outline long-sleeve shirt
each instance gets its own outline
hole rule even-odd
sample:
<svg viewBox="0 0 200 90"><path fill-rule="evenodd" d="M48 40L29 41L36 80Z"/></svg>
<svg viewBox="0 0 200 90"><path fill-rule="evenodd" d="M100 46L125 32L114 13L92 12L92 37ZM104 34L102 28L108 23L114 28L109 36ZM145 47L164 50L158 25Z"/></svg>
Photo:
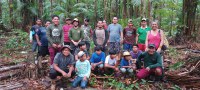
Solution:
<svg viewBox="0 0 200 90"><path fill-rule="evenodd" d="M76 63L75 68L77 69L77 73L79 77L84 77L85 75L88 79L89 78L91 71L91 66L89 61L87 60L82 61L78 60Z"/></svg>
<svg viewBox="0 0 200 90"><path fill-rule="evenodd" d="M76 42L83 39L84 35L83 34L83 30L80 28L77 29L71 28L69 32L69 36L70 40L72 40Z"/></svg>
<svg viewBox="0 0 200 90"><path fill-rule="evenodd" d="M52 46L52 44L58 44L63 45L64 41L64 37L62 27L62 25L58 25L52 24L51 25L47 27L47 33L46 31L47 37L47 39L49 43L48 42L48 46Z"/></svg>
<svg viewBox="0 0 200 90"><path fill-rule="evenodd" d="M147 52L143 52L145 53L140 54L137 60L137 68L141 68L141 64L142 58L144 62L144 66L145 68L148 67L151 69L151 68L162 67L162 63L161 56L160 54L156 52L152 55L151 55Z"/></svg>

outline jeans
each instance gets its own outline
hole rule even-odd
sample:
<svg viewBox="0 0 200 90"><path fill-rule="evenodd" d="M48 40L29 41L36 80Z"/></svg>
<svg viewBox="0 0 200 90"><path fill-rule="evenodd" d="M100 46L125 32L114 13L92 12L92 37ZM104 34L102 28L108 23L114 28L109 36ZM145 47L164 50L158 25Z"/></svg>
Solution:
<svg viewBox="0 0 200 90"><path fill-rule="evenodd" d="M117 54L120 52L120 42L110 42L110 50L113 49L111 50L115 50Z"/></svg>
<svg viewBox="0 0 200 90"><path fill-rule="evenodd" d="M127 43L123 44L123 49L126 51L131 51L132 49L132 44L125 44Z"/></svg>
<svg viewBox="0 0 200 90"><path fill-rule="evenodd" d="M33 40L32 45L32 51L35 52L38 47L37 41L35 40Z"/></svg>
<svg viewBox="0 0 200 90"><path fill-rule="evenodd" d="M87 84L88 80L83 80L83 77L81 77L77 76L74 81L72 85L75 89L80 83L80 87L83 89L87 87Z"/></svg>

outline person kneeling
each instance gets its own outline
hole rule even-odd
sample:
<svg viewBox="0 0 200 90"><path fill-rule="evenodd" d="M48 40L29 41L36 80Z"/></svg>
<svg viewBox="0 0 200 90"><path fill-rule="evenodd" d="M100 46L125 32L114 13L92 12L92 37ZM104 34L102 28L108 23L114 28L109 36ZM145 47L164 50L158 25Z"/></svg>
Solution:
<svg viewBox="0 0 200 90"><path fill-rule="evenodd" d="M61 50L61 53L57 53L54 59L53 66L54 67L50 69L50 71L49 75L52 80L53 78L52 83L52 88L55 88L55 81L56 77L58 79L60 79L62 75L62 77L67 77L67 78L71 77L72 74L76 74L74 73L73 72L74 68L73 66L75 62L74 61L74 57L70 52L71 49L69 45L65 45L67 46L63 46Z"/></svg>
<svg viewBox="0 0 200 90"><path fill-rule="evenodd" d="M153 74L153 75L157 76L161 76L163 75L162 66L161 55L157 52L156 51L155 45L153 44L149 44L148 47L148 51L143 53L139 55L137 62L138 65L137 68L140 69L138 73L137 72L137 77L138 79L142 79L148 77L148 76ZM143 58L144 64L144 68L141 69L141 62Z"/></svg>
<svg viewBox="0 0 200 90"><path fill-rule="evenodd" d="M116 58L117 54L116 56L116 51L111 49L109 52L109 55L106 57L105 62L105 67L106 73L110 75L114 72L117 72L115 73L119 72L119 69L116 63L117 62Z"/></svg>
<svg viewBox="0 0 200 90"><path fill-rule="evenodd" d="M120 67L120 71L124 74L126 75L126 73L130 74L128 76L134 75L133 74L133 70L137 69L136 68L136 64L135 66L136 60L134 59L132 59L131 54L127 51L126 50L123 54L124 58L121 60Z"/></svg>
<svg viewBox="0 0 200 90"><path fill-rule="evenodd" d="M100 46L96 46L95 49L95 51L92 55L90 59L91 64L92 68L92 72L93 70L95 74L101 74L103 70L103 66L105 66L103 64L105 60L105 54L106 53L102 52L102 47Z"/></svg>
<svg viewBox="0 0 200 90"><path fill-rule="evenodd" d="M72 85L74 89L75 88L78 86L79 83L82 89L83 87L83 89L86 88L88 81L91 71L91 68L90 63L86 58L86 53L82 51L81 50L78 54L79 59L76 63L75 68L76 73L77 71L77 76L74 81Z"/></svg>

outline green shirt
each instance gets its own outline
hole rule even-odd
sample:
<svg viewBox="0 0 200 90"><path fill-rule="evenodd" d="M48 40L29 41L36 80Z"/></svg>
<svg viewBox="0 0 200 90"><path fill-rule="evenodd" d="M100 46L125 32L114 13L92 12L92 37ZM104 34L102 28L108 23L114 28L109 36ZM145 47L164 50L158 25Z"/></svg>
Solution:
<svg viewBox="0 0 200 90"><path fill-rule="evenodd" d="M137 30L137 34L139 34L138 41L138 43L143 44L145 44L146 36L147 36L147 32L151 30L151 28L149 27L143 28L139 27Z"/></svg>
<svg viewBox="0 0 200 90"><path fill-rule="evenodd" d="M48 26L47 29L46 33L48 42L49 43L48 46L52 46L52 44L59 44L63 45L64 39L63 35L64 36L63 34L62 25L57 25L57 26L54 24L52 24Z"/></svg>
<svg viewBox="0 0 200 90"><path fill-rule="evenodd" d="M151 70L151 68L162 67L162 63L161 56L160 54L156 52L152 55L151 55L147 52L143 52L145 53L140 54L137 60L138 69L139 68L141 68L141 62L143 59L145 69L147 67L149 67Z"/></svg>
<svg viewBox="0 0 200 90"><path fill-rule="evenodd" d="M72 28L71 28L69 33L69 37L71 41L72 40L76 42L80 40L81 39L83 39L83 30L81 30L81 28L76 29Z"/></svg>

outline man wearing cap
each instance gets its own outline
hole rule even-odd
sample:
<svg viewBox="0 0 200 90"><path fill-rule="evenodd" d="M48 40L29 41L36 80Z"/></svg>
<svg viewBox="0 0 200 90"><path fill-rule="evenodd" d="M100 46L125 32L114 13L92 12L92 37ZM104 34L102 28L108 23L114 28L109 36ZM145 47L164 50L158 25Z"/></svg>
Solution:
<svg viewBox="0 0 200 90"><path fill-rule="evenodd" d="M124 27L123 34L124 38L123 45L123 49L126 51L131 51L132 50L132 46L135 42L136 34L136 29L133 25L132 19L129 19L128 21L128 25L125 29Z"/></svg>
<svg viewBox="0 0 200 90"><path fill-rule="evenodd" d="M140 26L137 30L136 43L137 44L138 44L140 50L145 51L145 42L146 40L147 32L151 30L151 28L147 26L146 18L142 18L141 23L141 28Z"/></svg>
<svg viewBox="0 0 200 90"><path fill-rule="evenodd" d="M87 18L84 19L84 23L85 24L81 25L81 28L84 32L84 36L83 41L86 43L87 51L91 50L90 49L90 42L92 34L92 29L90 25L89 24L89 19Z"/></svg>
<svg viewBox="0 0 200 90"><path fill-rule="evenodd" d="M73 26L71 23L71 19L70 18L66 18L65 21L65 23L67 24L63 25L64 39L64 45L70 45L70 41L71 42L69 38L69 31Z"/></svg>
<svg viewBox="0 0 200 90"><path fill-rule="evenodd" d="M161 56L157 51L156 53L155 45L153 44L149 44L148 47L149 48L148 51L141 54L139 56L137 60L137 69L140 69L136 76L137 76L138 79L142 79L149 76L151 74L153 74L157 76L162 76L163 74L162 69L162 65ZM142 68L141 64L142 66L141 62L143 61L144 62L144 66L142 69L141 66Z"/></svg>
<svg viewBox="0 0 200 90"><path fill-rule="evenodd" d="M74 54L74 52L76 49L77 47L78 49L78 43L81 42L84 36L83 35L83 31L80 27L79 29L79 20L76 18L75 18L72 23L74 25L73 28L70 29L69 33L69 37L71 41L70 45L72 49L72 54Z"/></svg>
<svg viewBox="0 0 200 90"><path fill-rule="evenodd" d="M59 53L60 51L60 50L62 47L64 41L62 40L64 39L63 36L64 36L63 34L62 25L59 24L59 16L55 15L53 17L52 15L52 20L53 24L52 24L47 27L46 36L47 34L47 39L49 43L48 44L49 48L47 49L49 49L50 57L51 61L50 62L51 66L53 63L54 57L58 51Z"/></svg>
<svg viewBox="0 0 200 90"><path fill-rule="evenodd" d="M58 78L58 79L62 77L60 76L64 77L70 78L71 76L76 74L73 72L74 68L75 67L73 67L75 63L74 58L74 57L70 52L71 49L69 45L64 45L61 50L61 53L57 53L54 59L53 66L54 67L50 69L49 77L52 79L52 88L55 87L55 79Z"/></svg>

